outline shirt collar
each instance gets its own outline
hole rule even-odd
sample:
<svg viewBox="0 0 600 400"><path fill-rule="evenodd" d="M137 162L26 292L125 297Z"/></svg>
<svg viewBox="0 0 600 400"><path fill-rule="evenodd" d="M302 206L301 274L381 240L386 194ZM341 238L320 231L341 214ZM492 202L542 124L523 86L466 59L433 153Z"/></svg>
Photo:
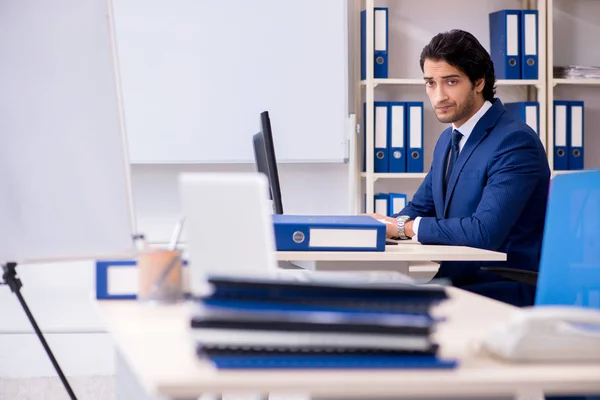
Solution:
<svg viewBox="0 0 600 400"><path fill-rule="evenodd" d="M469 137L478 122L492 106L490 101L486 100L479 110L468 120L459 128L454 127L456 126L452 122L452 128L457 130L463 135L465 143Z"/></svg>

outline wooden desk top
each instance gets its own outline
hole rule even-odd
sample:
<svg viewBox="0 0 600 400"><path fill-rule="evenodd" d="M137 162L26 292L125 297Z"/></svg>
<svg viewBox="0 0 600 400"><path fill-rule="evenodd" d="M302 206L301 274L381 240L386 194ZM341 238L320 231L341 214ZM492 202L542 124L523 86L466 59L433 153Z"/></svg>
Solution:
<svg viewBox="0 0 600 400"><path fill-rule="evenodd" d="M506 253L461 246L423 245L408 241L401 241L401 244L395 245L387 245L384 252L333 252L305 251L301 252L287 251L277 251L277 259L281 261L506 261Z"/></svg>
<svg viewBox="0 0 600 400"><path fill-rule="evenodd" d="M451 318L441 324L435 336L440 344L442 356L460 358L460 367L454 370L355 370L245 371L219 372L211 364L196 357L189 329L189 305L158 306L146 305L133 301L97 301L96 305L105 324L123 357L149 395L192 398L208 392L217 393L240 391L257 393L276 392L311 393L315 396L363 397L370 398L386 396L400 398L427 396L436 398L481 395L511 395L518 391L543 390L547 393L560 394L574 390L580 393L600 393L600 364L574 365L528 364L511 364L478 354L470 345L493 324L510 318L518 309L502 303L454 288L449 288L450 300L436 309L434 314Z"/></svg>

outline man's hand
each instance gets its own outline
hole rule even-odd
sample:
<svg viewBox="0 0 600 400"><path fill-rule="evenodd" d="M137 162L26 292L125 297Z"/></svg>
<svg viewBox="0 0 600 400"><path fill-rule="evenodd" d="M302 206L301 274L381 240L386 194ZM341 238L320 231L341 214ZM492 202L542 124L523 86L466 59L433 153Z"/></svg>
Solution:
<svg viewBox="0 0 600 400"><path fill-rule="evenodd" d="M386 224L386 236L390 238L398 236L398 229L397 220L394 218L385 216L375 213L369 213L365 214L360 214L369 216Z"/></svg>

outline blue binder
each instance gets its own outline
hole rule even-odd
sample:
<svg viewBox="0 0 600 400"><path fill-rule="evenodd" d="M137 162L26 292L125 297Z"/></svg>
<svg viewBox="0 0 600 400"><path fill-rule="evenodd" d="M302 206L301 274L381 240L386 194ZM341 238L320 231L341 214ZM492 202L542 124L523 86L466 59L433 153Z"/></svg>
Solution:
<svg viewBox="0 0 600 400"><path fill-rule="evenodd" d="M389 133L388 141L389 151L388 155L389 159L389 172L394 173L401 173L406 172L407 167L406 154L406 103L402 102L389 102L388 135Z"/></svg>
<svg viewBox="0 0 600 400"><path fill-rule="evenodd" d="M584 167L584 101L569 101L569 115L570 129L568 165L570 170L582 170Z"/></svg>
<svg viewBox="0 0 600 400"><path fill-rule="evenodd" d="M570 120L569 103L568 101L555 100L554 103L553 123L554 127L554 170L569 170L568 155L568 145L570 141L570 132L571 124Z"/></svg>
<svg viewBox="0 0 600 400"><path fill-rule="evenodd" d="M586 307L600 309L600 173L600 169L556 176L553 180L549 197L535 302L536 306L543 305L558 305Z"/></svg>
<svg viewBox="0 0 600 400"><path fill-rule="evenodd" d="M406 102L406 117L405 115L407 137L406 144L408 150L407 163L407 172L412 173L419 173L424 171L423 150L423 129L424 125L423 108L423 102Z"/></svg>
<svg viewBox="0 0 600 400"><path fill-rule="evenodd" d="M390 216L396 215L402 211L406 206L407 202L407 198L406 194L394 193L390 193L389 196L390 197L389 202L389 210Z"/></svg>
<svg viewBox="0 0 600 400"><path fill-rule="evenodd" d="M388 102L374 102L374 124L373 144L374 150L373 169L375 173L385 173L389 172L389 155L390 151L388 147L389 140L388 137L388 124L389 120L388 116L389 112ZM363 139L363 172L366 172L366 151L368 147L366 142L367 130L371 128L367 126L366 117L366 103L363 103L363 124L364 128Z"/></svg>
<svg viewBox="0 0 600 400"><path fill-rule="evenodd" d="M374 78L383 79L388 78L388 41L389 37L388 30L388 8L382 7L375 7L374 10L373 32L374 42ZM361 79L366 80L366 13L364 9L361 13Z"/></svg>
<svg viewBox="0 0 600 400"><path fill-rule="evenodd" d="M521 10L500 10L489 14L490 51L490 55L494 64L495 72L497 79L521 79L520 30Z"/></svg>
<svg viewBox="0 0 600 400"><path fill-rule="evenodd" d="M105 300L111 299L118 300L122 300L137 299L137 288L132 285L124 285L118 290L112 287L109 277L109 273L113 268L122 270L125 268L130 269L132 273L136 273L136 262L133 260L120 260L116 261L96 261L96 299ZM128 290L124 290L126 286Z"/></svg>
<svg viewBox="0 0 600 400"><path fill-rule="evenodd" d="M273 218L276 247L278 251L385 251L386 225L369 216L354 215L350 216L318 216L275 214Z"/></svg>
<svg viewBox="0 0 600 400"><path fill-rule="evenodd" d="M137 283L137 262L134 260L105 260L101 261L96 261L96 299L101 300L133 300L137 299L138 288ZM110 279L110 274L116 272L113 278L123 279L119 283ZM184 260L182 265L185 269L188 265L188 260Z"/></svg>
<svg viewBox="0 0 600 400"><path fill-rule="evenodd" d="M374 112L375 117L374 126L374 173L385 173L389 172L389 160L388 135L389 120L388 116L389 112L388 102L374 102L375 109Z"/></svg>
<svg viewBox="0 0 600 400"><path fill-rule="evenodd" d="M389 212L390 208L390 194L384 193L377 193L374 197L375 209L375 213L387 216L390 216Z"/></svg>
<svg viewBox="0 0 600 400"><path fill-rule="evenodd" d="M521 23L520 27L521 31L521 79L530 79L535 80L539 78L538 57L538 10L521 10Z"/></svg>
<svg viewBox="0 0 600 400"><path fill-rule="evenodd" d="M536 133L539 137L539 102L535 102L513 102L504 104L505 108L520 120L524 122L532 128Z"/></svg>

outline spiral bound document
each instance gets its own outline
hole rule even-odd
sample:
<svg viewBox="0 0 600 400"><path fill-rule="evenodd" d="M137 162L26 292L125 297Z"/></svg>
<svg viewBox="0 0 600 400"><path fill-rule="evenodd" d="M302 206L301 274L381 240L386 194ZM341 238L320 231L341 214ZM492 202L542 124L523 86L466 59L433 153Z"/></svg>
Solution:
<svg viewBox="0 0 600 400"><path fill-rule="evenodd" d="M248 331L283 332L322 332L365 333L403 335L429 335L435 322L431 317L421 315L399 314L394 315L386 314L341 313L314 311L291 311L235 310L220 308L198 307L191 318L191 329L218 329Z"/></svg>
<svg viewBox="0 0 600 400"><path fill-rule="evenodd" d="M243 278L216 276L209 276L208 283L214 288L210 295L199 300L204 304L216 307L228 307L240 309L273 310L281 309L294 310L322 310L356 312L416 313L426 314L432 306L448 298L444 286L428 285L420 285L397 283L366 284L338 282L301 282L289 279L277 278Z"/></svg>
<svg viewBox="0 0 600 400"><path fill-rule="evenodd" d="M197 357L209 359L218 369L425 369L448 369L455 368L459 363L454 359L442 359L437 357L432 353L416 353L408 351L390 351L350 349L346 350L313 349L307 348L288 350L252 348L228 348L204 346L197 346Z"/></svg>

